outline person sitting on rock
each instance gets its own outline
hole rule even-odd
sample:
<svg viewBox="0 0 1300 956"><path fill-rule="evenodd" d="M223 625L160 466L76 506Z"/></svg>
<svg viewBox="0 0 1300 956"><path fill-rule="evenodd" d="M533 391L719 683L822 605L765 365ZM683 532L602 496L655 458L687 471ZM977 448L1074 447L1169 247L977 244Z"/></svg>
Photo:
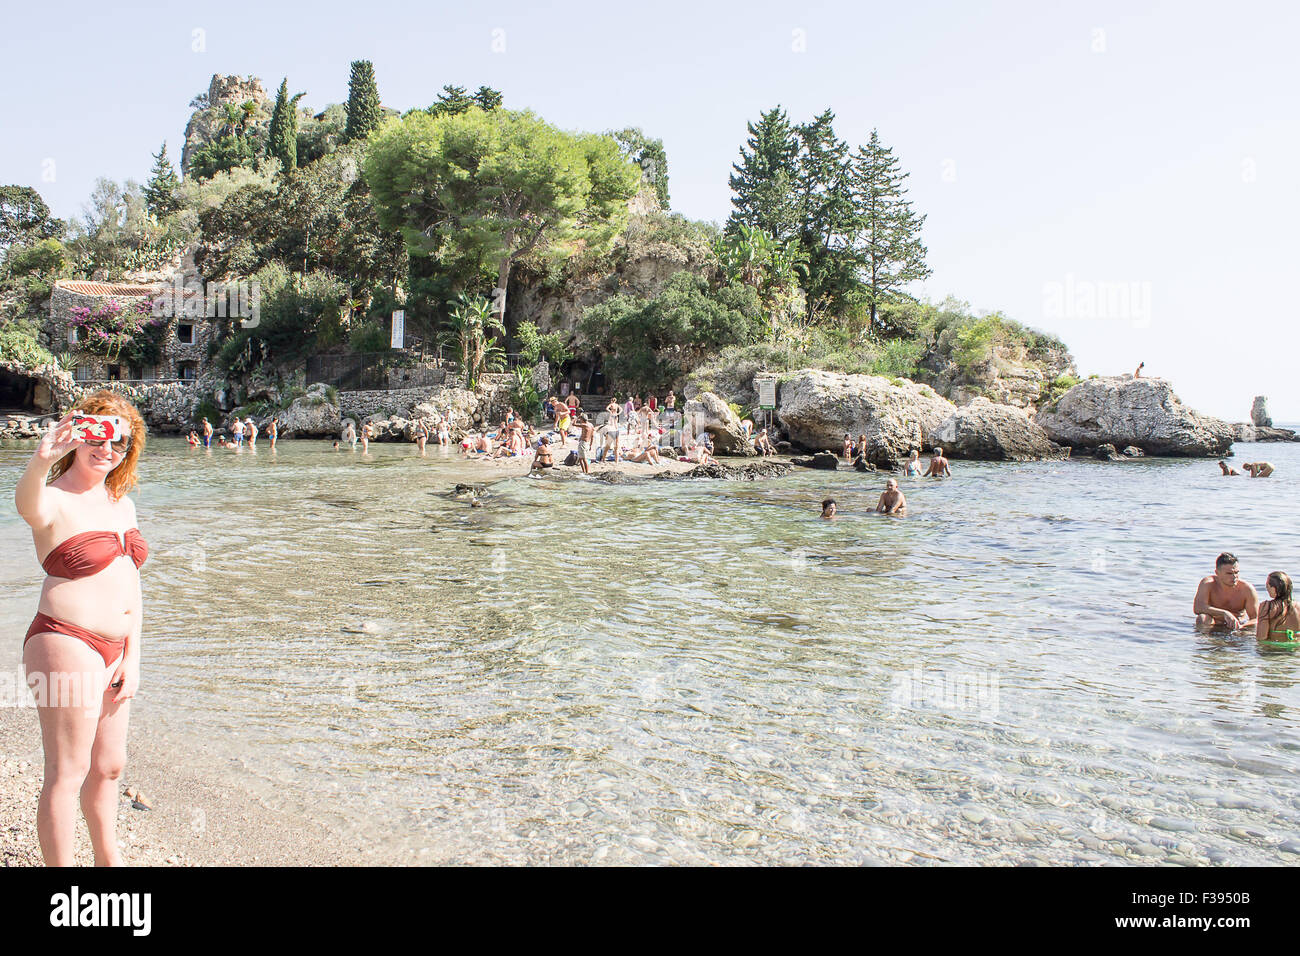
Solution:
<svg viewBox="0 0 1300 956"><path fill-rule="evenodd" d="M879 514L897 514L901 516L906 514L906 501L905 497L898 487L897 479L888 478L885 491L881 493L876 509Z"/></svg>
<svg viewBox="0 0 1300 956"><path fill-rule="evenodd" d="M940 447L935 447L933 451L933 456L929 464L928 471L925 473L925 477L951 477L951 473L948 460L943 455L943 449Z"/></svg>
<svg viewBox="0 0 1300 956"><path fill-rule="evenodd" d="M1207 627L1224 627L1233 631L1256 624L1259 602L1257 593L1251 583L1241 580L1238 559L1230 553L1224 551L1216 560L1214 573L1200 580L1194 600L1194 610L1197 625Z"/></svg>
<svg viewBox="0 0 1300 956"><path fill-rule="evenodd" d="M1134 378L1141 378L1141 374L1145 364L1144 362L1140 362L1134 373Z"/></svg>
<svg viewBox="0 0 1300 956"><path fill-rule="evenodd" d="M1268 477L1272 475L1274 467L1271 463L1264 461L1258 462L1244 463L1243 467L1250 472L1252 478Z"/></svg>
<svg viewBox="0 0 1300 956"><path fill-rule="evenodd" d="M1228 465L1225 460L1221 460L1217 463L1221 469L1222 476L1238 476L1240 473Z"/></svg>
<svg viewBox="0 0 1300 956"><path fill-rule="evenodd" d="M762 428L755 440L755 448L763 457L776 455L776 450L769 437L767 428Z"/></svg>

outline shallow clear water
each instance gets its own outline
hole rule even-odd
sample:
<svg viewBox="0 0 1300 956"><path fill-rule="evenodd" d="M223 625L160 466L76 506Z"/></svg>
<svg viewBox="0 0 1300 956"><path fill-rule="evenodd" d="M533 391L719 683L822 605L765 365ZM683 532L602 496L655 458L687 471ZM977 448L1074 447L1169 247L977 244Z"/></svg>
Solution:
<svg viewBox="0 0 1300 956"><path fill-rule="evenodd" d="M1279 469L1270 480L1221 479L1213 462L955 464L952 482L903 481L912 514L902 520L869 514L883 481L871 474L806 472L758 483L504 479L477 509L447 494L454 481L484 479L487 470L407 446L376 445L368 459L315 442L284 442L277 453L198 452L169 439L150 441L137 503L151 555L145 570L145 685L136 711L183 762L255 789L271 804L313 813L397 859L473 862L1164 862L1290 863L1300 848L1298 655L1258 649L1253 639L1198 635L1190 622L1195 583L1222 550L1233 550L1256 588L1274 568L1300 575L1294 520L1300 445L1237 445L1237 461L1267 456ZM42 580L27 530L8 503L0 514L0 568L11 585L0 601L0 668L14 675ZM6 504L32 443L0 445L0 491ZM820 522L817 503L827 492L839 499L840 519Z"/></svg>

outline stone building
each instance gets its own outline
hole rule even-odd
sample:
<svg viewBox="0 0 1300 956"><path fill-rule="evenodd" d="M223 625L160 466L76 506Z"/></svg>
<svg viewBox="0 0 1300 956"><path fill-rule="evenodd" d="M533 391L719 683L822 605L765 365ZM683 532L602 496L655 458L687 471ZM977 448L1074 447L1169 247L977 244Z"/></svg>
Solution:
<svg viewBox="0 0 1300 956"><path fill-rule="evenodd" d="M173 286L156 283L111 283L82 280L58 280L52 291L49 316L44 329L45 343L53 354L72 353L77 363L72 375L77 382L123 381L153 382L158 381L196 381L209 365L209 345L217 334L217 323L204 316L186 315L187 309L171 309L162 344L162 359L157 365L146 367L133 366L124 357L115 361L87 349L72 321L74 308L85 307L97 309L113 299L126 309L143 301L154 302L173 293ZM189 299L202 294L197 289L185 291L184 298Z"/></svg>

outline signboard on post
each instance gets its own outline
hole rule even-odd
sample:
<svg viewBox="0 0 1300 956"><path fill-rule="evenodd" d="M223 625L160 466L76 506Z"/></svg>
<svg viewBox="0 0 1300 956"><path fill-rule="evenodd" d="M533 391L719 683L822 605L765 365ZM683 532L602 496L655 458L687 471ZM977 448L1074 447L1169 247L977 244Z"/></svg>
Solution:
<svg viewBox="0 0 1300 956"><path fill-rule="evenodd" d="M776 406L776 392L777 380L776 376L756 376L754 384L758 394L759 406L762 410L773 410Z"/></svg>
<svg viewBox="0 0 1300 956"><path fill-rule="evenodd" d="M396 349L404 348L405 331L404 326L404 310L395 310L392 314L391 339L391 348Z"/></svg>

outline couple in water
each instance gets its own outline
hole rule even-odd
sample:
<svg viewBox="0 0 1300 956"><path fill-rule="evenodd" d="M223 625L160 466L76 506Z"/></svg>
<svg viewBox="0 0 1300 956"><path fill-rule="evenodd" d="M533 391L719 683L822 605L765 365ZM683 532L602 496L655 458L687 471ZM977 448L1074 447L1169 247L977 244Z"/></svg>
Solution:
<svg viewBox="0 0 1300 956"><path fill-rule="evenodd" d="M886 484L886 488L879 497L875 512L880 514L905 516L907 505L905 495L899 490L897 479L889 478ZM820 518L828 520L834 519L837 512L837 502L832 498L826 498L821 502L822 511Z"/></svg>
<svg viewBox="0 0 1300 956"><path fill-rule="evenodd" d="M1270 598L1261 604L1255 588L1240 577L1239 561L1232 553L1224 552L1216 560L1215 572L1200 581L1194 601L1197 626L1237 631L1254 626L1258 640L1275 643L1292 643L1300 629L1300 611L1294 603L1291 578L1281 570L1270 573L1265 584Z"/></svg>

